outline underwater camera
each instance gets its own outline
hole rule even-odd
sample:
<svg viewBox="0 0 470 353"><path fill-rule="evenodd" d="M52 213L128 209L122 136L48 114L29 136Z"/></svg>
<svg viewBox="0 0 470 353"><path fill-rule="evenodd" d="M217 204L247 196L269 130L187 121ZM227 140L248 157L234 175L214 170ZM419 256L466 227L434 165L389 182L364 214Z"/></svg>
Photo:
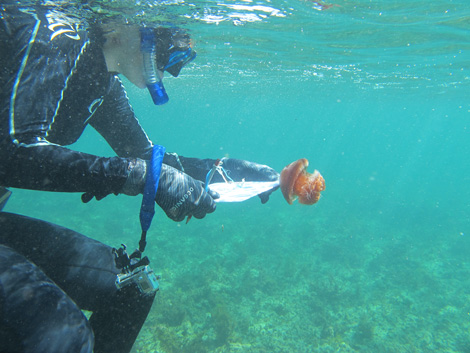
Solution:
<svg viewBox="0 0 470 353"><path fill-rule="evenodd" d="M117 267L122 269L122 273L118 274L116 279L115 284L118 289L121 289L130 285L136 286L143 294L148 295L159 290L159 285L158 281L161 277L156 275L149 265L150 262L147 256L140 258L141 254L141 251L136 251L129 256L126 251L126 247L123 243L120 249L113 249L113 250Z"/></svg>
<svg viewBox="0 0 470 353"><path fill-rule="evenodd" d="M159 290L159 284L158 282L159 276L157 276L149 266L142 266L135 268L132 272L120 274L117 275L116 283L116 287L119 289L131 285L136 285L142 293L147 295Z"/></svg>

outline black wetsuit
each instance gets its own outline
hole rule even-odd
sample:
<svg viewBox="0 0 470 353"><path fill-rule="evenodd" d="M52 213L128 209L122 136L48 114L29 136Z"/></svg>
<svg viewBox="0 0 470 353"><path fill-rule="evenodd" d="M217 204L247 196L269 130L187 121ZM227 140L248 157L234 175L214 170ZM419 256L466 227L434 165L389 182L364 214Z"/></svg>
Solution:
<svg viewBox="0 0 470 353"><path fill-rule="evenodd" d="M126 181L133 158L148 159L152 145L136 118L118 76L108 73L101 49L102 38L98 30L85 31L80 25L52 11L46 12L35 9L6 8L0 5L0 186L50 191L85 192L101 197L111 193L119 193ZM70 230L42 221L0 211L0 352L92 352L94 342L94 352L129 352L150 309L154 296L143 296L132 286L118 291L114 283L118 271L111 248ZM103 136L119 157L104 158L71 150L63 146L71 144L78 139L87 125L91 125ZM80 308L94 312L88 322L81 312Z"/></svg>

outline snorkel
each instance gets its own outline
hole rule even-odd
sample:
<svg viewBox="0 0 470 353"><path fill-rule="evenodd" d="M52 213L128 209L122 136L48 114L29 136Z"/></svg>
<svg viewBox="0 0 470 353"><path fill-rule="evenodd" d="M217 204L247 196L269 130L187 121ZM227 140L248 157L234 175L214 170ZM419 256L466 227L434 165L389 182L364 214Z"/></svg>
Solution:
<svg viewBox="0 0 470 353"><path fill-rule="evenodd" d="M157 58L155 35L153 29L149 28L140 28L141 38L141 49L143 56L144 73L147 87L155 105L162 105L168 102L169 98L166 92L161 78L157 70L157 63L156 56Z"/></svg>

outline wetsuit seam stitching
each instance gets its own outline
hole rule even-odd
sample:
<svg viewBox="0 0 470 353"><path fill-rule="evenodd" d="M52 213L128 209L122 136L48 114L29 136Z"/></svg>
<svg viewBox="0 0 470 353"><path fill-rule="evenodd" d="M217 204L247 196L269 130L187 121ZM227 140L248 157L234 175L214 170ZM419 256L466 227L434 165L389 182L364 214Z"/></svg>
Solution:
<svg viewBox="0 0 470 353"><path fill-rule="evenodd" d="M15 131L15 116L14 118L15 110L16 96L19 85L27 63L31 49L36 39L39 29L41 22L35 13L33 16L36 20L36 24L27 46L26 52L24 56L17 76L15 82L10 100L10 136L14 144L21 145L15 136L16 132Z"/></svg>
<svg viewBox="0 0 470 353"><path fill-rule="evenodd" d="M76 58L73 66L70 72L65 81L65 85L61 92L60 98L57 104L54 114L48 127L45 136L47 137L50 131L51 131L51 127L54 123L58 113L62 100L63 102L64 93L68 87L69 81L73 75L80 59L88 46L90 42L88 39L82 46L80 52Z"/></svg>

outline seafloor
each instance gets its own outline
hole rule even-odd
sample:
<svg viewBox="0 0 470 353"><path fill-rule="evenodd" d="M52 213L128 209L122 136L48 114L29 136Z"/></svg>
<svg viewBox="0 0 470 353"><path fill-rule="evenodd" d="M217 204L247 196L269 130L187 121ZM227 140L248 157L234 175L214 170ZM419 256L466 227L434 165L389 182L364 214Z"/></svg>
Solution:
<svg viewBox="0 0 470 353"><path fill-rule="evenodd" d="M329 192L315 206L287 205L278 191L265 206L257 200L250 200L241 204L220 204L215 212L202 220L191 220L188 224L172 222L158 209L148 236L147 254L154 270L162 275L161 286L150 314L133 349L133 353L262 352L390 352L470 352L470 261L470 238L463 232L467 219L464 213L425 202L413 206L403 200L396 204L386 200L381 207L375 207L372 194L362 200L347 200L332 196ZM115 247L124 241L132 250L140 236L138 222L139 198L111 196L85 205L78 202L79 196L16 190L7 207L11 211L23 209L22 213L63 225Z"/></svg>
<svg viewBox="0 0 470 353"><path fill-rule="evenodd" d="M312 217L299 224L299 219L279 213L260 213L256 222L248 221L252 215L229 217L229 211L222 215L223 223L215 226L209 218L197 224L179 225L168 230L160 229L155 240L151 242L149 253L158 254L154 262L162 264L162 286L147 322L134 348L133 353L267 352L470 352L470 304L467 254L470 249L470 240L455 230L426 225L426 218L434 215L419 214L409 215L409 219L418 219L416 225L404 224L370 212L358 212L355 218L332 217L330 211L321 212L321 200L317 208L311 211Z"/></svg>

